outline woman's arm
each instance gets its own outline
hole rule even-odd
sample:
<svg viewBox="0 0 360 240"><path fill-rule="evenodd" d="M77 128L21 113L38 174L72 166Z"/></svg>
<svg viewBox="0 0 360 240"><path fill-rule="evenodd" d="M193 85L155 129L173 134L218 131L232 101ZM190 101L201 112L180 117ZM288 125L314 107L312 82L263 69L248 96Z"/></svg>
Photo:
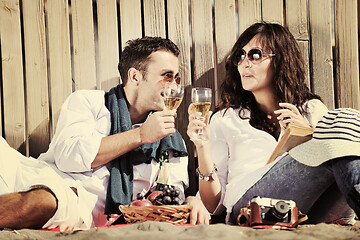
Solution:
<svg viewBox="0 0 360 240"><path fill-rule="evenodd" d="M190 138L194 142L197 151L198 159L199 172L204 175L211 173L214 169L214 162L212 158L211 149L209 138L210 132L208 124L211 113L210 111L206 117L205 123L199 120L201 113L193 111L193 105L191 104L188 109L189 115L189 123L187 132ZM214 212L219 203L221 196L221 185L216 173L207 182L203 179L199 179L199 192L202 200L205 206L209 212ZM195 139L198 129L203 129L204 135L207 140L201 139Z"/></svg>
<svg viewBox="0 0 360 240"><path fill-rule="evenodd" d="M214 178L210 178L207 182L203 179L199 179L199 191L201 198L209 212L214 212L219 203L221 196L221 185L216 173L211 176ZM204 175L211 173L214 169L214 163L212 159L211 152L210 143L208 142L202 145L198 144L196 147L198 155L199 172Z"/></svg>

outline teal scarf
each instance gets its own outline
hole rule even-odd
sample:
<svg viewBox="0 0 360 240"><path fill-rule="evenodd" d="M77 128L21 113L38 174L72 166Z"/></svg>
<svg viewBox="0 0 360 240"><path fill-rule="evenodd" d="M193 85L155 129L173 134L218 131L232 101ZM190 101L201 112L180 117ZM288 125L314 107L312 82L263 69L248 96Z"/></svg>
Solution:
<svg viewBox="0 0 360 240"><path fill-rule="evenodd" d="M152 159L159 161L161 151L168 150L173 150L174 157L179 157L188 156L180 133L176 131L175 135L169 135L156 142L142 145L123 155L111 161L110 172L110 177L107 192L105 207L105 214L109 215L113 213L118 214L120 213L118 206L121 205L128 205L132 202L133 188L133 165L145 163L150 164ZM111 126L110 135L127 131L132 129L132 125L127 105L127 100L122 85L118 85L105 94L105 104L109 111L111 116Z"/></svg>

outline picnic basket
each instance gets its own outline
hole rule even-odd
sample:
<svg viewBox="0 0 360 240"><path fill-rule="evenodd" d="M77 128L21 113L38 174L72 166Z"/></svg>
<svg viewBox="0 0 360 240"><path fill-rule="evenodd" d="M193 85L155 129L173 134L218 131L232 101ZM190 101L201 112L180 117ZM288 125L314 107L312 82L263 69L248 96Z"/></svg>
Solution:
<svg viewBox="0 0 360 240"><path fill-rule="evenodd" d="M120 205L119 208L123 215L127 223L138 223L147 221L151 221L168 222L174 224L183 224L187 223L190 213L193 207L189 205L165 205L143 206L138 206Z"/></svg>

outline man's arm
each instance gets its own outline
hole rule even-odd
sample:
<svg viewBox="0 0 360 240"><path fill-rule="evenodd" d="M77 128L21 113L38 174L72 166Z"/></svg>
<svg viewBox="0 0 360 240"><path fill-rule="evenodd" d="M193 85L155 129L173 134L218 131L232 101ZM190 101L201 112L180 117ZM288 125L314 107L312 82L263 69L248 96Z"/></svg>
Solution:
<svg viewBox="0 0 360 240"><path fill-rule="evenodd" d="M126 153L139 146L147 143L151 143L157 141L161 139L167 135L175 133L175 110L163 110L165 111L156 112L150 115L144 123L138 128L130 130L125 132L103 137L101 141L99 150L91 166L93 168L103 165L116 158Z"/></svg>
<svg viewBox="0 0 360 240"><path fill-rule="evenodd" d="M91 168L95 168L99 166L103 165L112 160L124 154L141 145L140 128L136 128L138 129L133 129L125 132L112 135L102 138L99 150L94 160L91 165Z"/></svg>
<svg viewBox="0 0 360 240"><path fill-rule="evenodd" d="M101 91L88 91L80 90L70 95L63 105L61 111L54 138L50 147L53 148L54 156L50 156L49 161L53 157L57 167L64 172L81 172L88 171L92 168L105 164L119 156L143 144L156 141L167 135L175 132L174 118L175 112L169 110L152 113L146 120L139 129L133 129L129 131L108 136L110 129L110 114L104 104L104 93Z"/></svg>

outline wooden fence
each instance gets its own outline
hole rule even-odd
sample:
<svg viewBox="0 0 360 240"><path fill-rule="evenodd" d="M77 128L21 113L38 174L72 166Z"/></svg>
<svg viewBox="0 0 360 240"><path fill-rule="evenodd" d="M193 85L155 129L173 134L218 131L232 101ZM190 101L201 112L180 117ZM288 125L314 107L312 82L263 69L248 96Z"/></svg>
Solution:
<svg viewBox="0 0 360 240"><path fill-rule="evenodd" d="M15 148L26 155L37 156L46 150L55 129L60 107L70 93L79 89L107 89L120 82L117 68L119 53L127 40L147 35L165 37L174 41L181 49L180 62L180 69L183 81L187 86L185 97L178 114L177 125L180 131L184 135L192 157L193 153L192 145L186 136L187 116L187 108L190 103L190 87L195 86L212 87L215 95L224 73L224 58L242 31L251 24L263 20L287 25L298 41L306 61L308 83L312 90L323 97L325 102L330 109L337 107L352 107L360 110L358 45L357 0L333 0L333 8L331 0L0 0L0 53L1 57L0 100L0 134ZM195 161L191 156L189 172L192 183L196 182L194 173ZM196 184L190 188L190 192L195 192ZM217 100L216 96L213 100L213 107Z"/></svg>

